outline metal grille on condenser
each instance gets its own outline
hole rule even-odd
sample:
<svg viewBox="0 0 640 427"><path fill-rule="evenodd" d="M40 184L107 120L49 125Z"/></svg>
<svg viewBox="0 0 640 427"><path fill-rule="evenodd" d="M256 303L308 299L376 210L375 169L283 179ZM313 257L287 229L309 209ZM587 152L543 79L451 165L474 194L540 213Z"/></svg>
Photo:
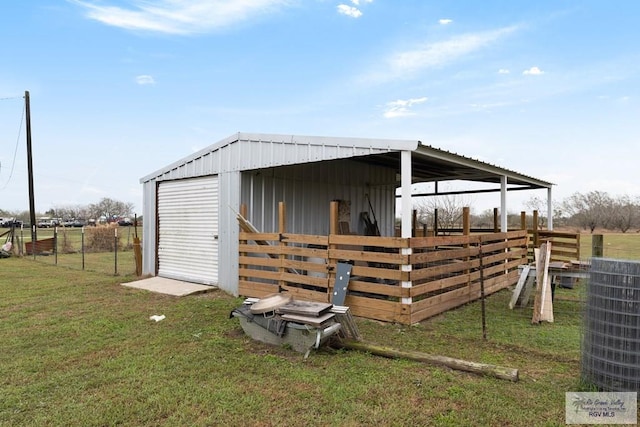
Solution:
<svg viewBox="0 0 640 427"><path fill-rule="evenodd" d="M617 391L640 392L640 262L597 258L592 258L590 276L587 292L582 349L582 377L586 382L594 385L603 391Z"/></svg>

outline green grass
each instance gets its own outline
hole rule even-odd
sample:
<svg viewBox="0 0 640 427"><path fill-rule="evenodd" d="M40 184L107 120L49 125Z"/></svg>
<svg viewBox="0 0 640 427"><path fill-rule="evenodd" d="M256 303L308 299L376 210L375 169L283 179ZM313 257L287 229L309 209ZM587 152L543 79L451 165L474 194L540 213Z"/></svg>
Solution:
<svg viewBox="0 0 640 427"><path fill-rule="evenodd" d="M509 291L500 292L486 300L488 340L482 339L480 303L473 303L413 326L357 320L365 340L404 350L413 350L518 368L521 381L513 383L403 360L390 360L353 351L323 349L306 359L289 349L267 346L250 340L228 313L242 301L218 291L198 296L175 298L122 287L120 282L135 280L132 250L118 252L118 277L114 277L114 253L85 254L85 272L80 253L43 257L1 259L0 340L3 344L0 354L0 425L258 425L425 425L448 426L473 425L551 426L564 424L564 392L591 389L579 380L582 284L572 290L558 289L554 324L531 325L531 308L508 310ZM605 234L605 257L640 260L640 234ZM582 234L582 259L591 256L591 235ZM71 247L80 248L80 230L67 230ZM151 314L165 314L167 319L158 323L149 320ZM134 234L119 234L125 246ZM39 238L50 237L51 230L39 230Z"/></svg>
<svg viewBox="0 0 640 427"><path fill-rule="evenodd" d="M579 377L580 341L580 310L576 302L558 301L555 324L530 325L531 309L508 310L509 291L499 292L486 300L488 339L483 341L479 303L470 304L414 326L407 326L356 319L366 341L406 350L415 350L520 369L520 382L514 383L404 360L386 359L359 352L324 348L304 359L302 355L287 349L260 344L248 338L229 312L242 302L220 291L194 296L176 298L123 287L119 284L136 278L124 273L120 276L61 267L17 257L0 260L0 343L0 426L42 425L89 426L107 425L166 426L182 425L401 426L559 426L564 425L564 392L584 389ZM166 319L157 323L148 319L152 314L164 314Z"/></svg>
<svg viewBox="0 0 640 427"><path fill-rule="evenodd" d="M600 233L597 229L594 234L603 234L603 256L607 258L631 260L640 260L640 233L635 232L619 233ZM581 258L586 259L591 257L592 249L592 235L587 233L582 233L580 238L581 248Z"/></svg>

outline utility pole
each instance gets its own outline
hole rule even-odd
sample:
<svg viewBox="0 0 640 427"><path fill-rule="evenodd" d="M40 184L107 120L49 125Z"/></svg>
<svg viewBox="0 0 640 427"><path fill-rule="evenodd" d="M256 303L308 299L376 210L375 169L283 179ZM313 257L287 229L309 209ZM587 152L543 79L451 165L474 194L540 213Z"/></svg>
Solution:
<svg viewBox="0 0 640 427"><path fill-rule="evenodd" d="M37 240L36 227L36 218L34 192L33 171L32 152L31 129L30 102L29 91L25 91L25 106L26 128L27 157L28 165L28 175L29 197L30 218L31 228L32 250L35 255L36 252L36 244Z"/></svg>

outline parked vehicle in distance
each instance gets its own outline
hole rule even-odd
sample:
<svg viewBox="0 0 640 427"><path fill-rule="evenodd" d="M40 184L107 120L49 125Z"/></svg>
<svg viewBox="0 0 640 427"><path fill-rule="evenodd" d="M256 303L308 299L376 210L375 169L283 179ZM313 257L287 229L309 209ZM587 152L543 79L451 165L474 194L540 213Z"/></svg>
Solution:
<svg viewBox="0 0 640 427"><path fill-rule="evenodd" d="M131 226L133 225L133 221L129 218L120 218L122 219L118 220L118 225L121 226Z"/></svg>
<svg viewBox="0 0 640 427"><path fill-rule="evenodd" d="M18 220L14 218L0 218L0 227L7 228L14 227L18 228L22 226L23 225L22 221Z"/></svg>
<svg viewBox="0 0 640 427"><path fill-rule="evenodd" d="M61 218L55 218L43 217L38 220L37 227L40 228L49 228L59 226L63 223Z"/></svg>

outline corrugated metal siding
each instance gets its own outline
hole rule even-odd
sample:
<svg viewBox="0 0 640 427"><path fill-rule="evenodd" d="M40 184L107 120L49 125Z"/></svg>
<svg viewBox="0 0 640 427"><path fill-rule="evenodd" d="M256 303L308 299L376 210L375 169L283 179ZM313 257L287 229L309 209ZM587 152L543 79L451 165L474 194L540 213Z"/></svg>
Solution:
<svg viewBox="0 0 640 427"><path fill-rule="evenodd" d="M230 137L144 177L141 181L176 179L235 171L242 171L286 165L302 164L327 160L342 159L403 150L415 150L419 141L321 137L311 136L254 134L239 133L235 137Z"/></svg>
<svg viewBox="0 0 640 427"><path fill-rule="evenodd" d="M247 203L250 221L260 230L266 232L278 232L278 203L282 201L286 203L287 221L287 232L326 235L329 231L329 203L334 200L344 200L351 203L350 230L359 234L364 234L363 226L360 220L360 212L370 212L366 195L369 195L382 235L393 236L395 213L395 171L349 160L334 161L267 169L243 173L241 203Z"/></svg>
<svg viewBox="0 0 640 427"><path fill-rule="evenodd" d="M158 255L159 268L158 275L171 278L206 284L218 284L218 227L219 191L217 175L203 178L196 178L162 182L158 188L158 212L159 232Z"/></svg>

